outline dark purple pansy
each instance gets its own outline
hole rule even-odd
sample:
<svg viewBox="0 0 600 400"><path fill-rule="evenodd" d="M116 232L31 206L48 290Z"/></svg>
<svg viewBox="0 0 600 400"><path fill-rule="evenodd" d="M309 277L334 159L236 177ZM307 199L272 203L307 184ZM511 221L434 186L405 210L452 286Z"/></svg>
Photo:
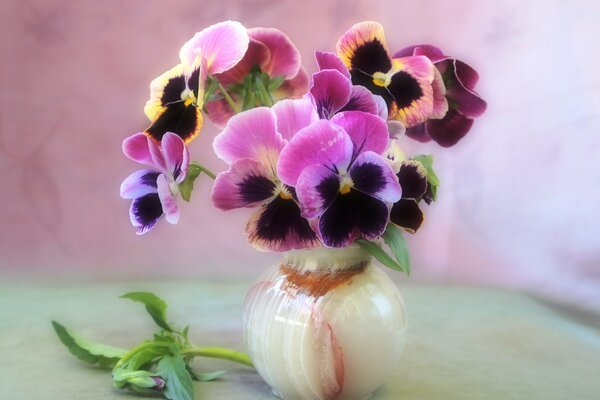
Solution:
<svg viewBox="0 0 600 400"><path fill-rule="evenodd" d="M160 146L152 139L140 132L124 140L122 148L125 155L132 160L146 165L151 168L136 171L124 180L120 188L121 198L132 199L130 210L130 219L138 234L143 234L149 231L164 215L169 223L176 224L179 219L179 212L175 198L179 195L178 184L184 180L189 166L189 153L182 139L174 133L167 132L162 137Z"/></svg>
<svg viewBox="0 0 600 400"><path fill-rule="evenodd" d="M474 119L480 116L485 112L487 104L475 91L475 86L479 78L477 72L467 64L455 58L447 56L438 48L430 45L419 45L405 48L396 53L393 57L415 56L420 55L428 57L434 64L443 81L445 88L445 96L447 100L449 109L442 119L430 119L424 123L408 129L406 135L421 142L426 142L432 139L442 146L449 147L457 143L471 129Z"/></svg>
<svg viewBox="0 0 600 400"><path fill-rule="evenodd" d="M356 111L349 111L335 115L330 121L324 120L318 121L299 131L282 150L277 168L280 178L285 184L295 187L302 210L302 216L310 220L313 228L318 234L324 245L328 247L346 247L357 238L373 239L382 235L389 221L390 206L401 198L401 189L393 170L381 155L388 148L388 134L386 122L377 115Z"/></svg>
<svg viewBox="0 0 600 400"><path fill-rule="evenodd" d="M282 183L277 174L276 167L280 153L287 142L286 138L293 136L298 130L316 120L317 116L313 106L308 98L300 100L284 100L271 109L264 107L255 108L236 115L229 119L225 129L214 139L214 150L219 157L230 165L229 169L217 176L212 192L213 205L222 210L227 210L246 207L258 209L247 224L246 233L249 242L259 250L284 251L293 249L310 248L319 246L319 241L306 219L302 217L296 194L293 188Z"/></svg>
<svg viewBox="0 0 600 400"><path fill-rule="evenodd" d="M419 201L425 196L427 189L427 170L418 160L403 160L397 174L398 180L402 189L402 198L393 205L390 215L390 221L411 233L415 233L420 227L424 219L424 215L419 206Z"/></svg>

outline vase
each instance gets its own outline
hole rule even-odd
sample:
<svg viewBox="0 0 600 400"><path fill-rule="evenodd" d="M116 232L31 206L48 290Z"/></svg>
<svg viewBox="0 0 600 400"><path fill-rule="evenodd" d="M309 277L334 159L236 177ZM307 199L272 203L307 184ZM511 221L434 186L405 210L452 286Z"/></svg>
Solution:
<svg viewBox="0 0 600 400"><path fill-rule="evenodd" d="M271 387L274 396L286 400L301 400L366 399L395 371L406 341L407 323L404 301L397 287L385 273L373 263L370 255L357 245L342 249L328 249L296 250L285 253L280 264L266 272L248 292L244 307L244 334L247 350L258 372Z"/></svg>

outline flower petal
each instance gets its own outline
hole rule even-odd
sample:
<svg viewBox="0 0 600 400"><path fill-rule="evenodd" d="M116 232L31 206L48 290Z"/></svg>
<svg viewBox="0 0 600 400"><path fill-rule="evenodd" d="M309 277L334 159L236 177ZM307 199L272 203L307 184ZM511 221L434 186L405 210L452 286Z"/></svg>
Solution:
<svg viewBox="0 0 600 400"><path fill-rule="evenodd" d="M242 59L233 67L219 74L215 75L221 84L227 87L231 84L238 83L242 83L245 76L249 74L252 68L256 65L261 67L269 63L271 56L270 52L266 45L257 40L250 38L248 48Z"/></svg>
<svg viewBox="0 0 600 400"><path fill-rule="evenodd" d="M313 219L321 216L333 201L339 192L340 186L340 176L325 166L321 165L312 165L305 168L299 178L296 188L296 192L301 208L303 216L308 219Z"/></svg>
<svg viewBox="0 0 600 400"><path fill-rule="evenodd" d="M353 156L355 157L362 152L371 151L382 155L388 147L389 143L389 136L386 121L377 115L358 111L348 111L337 114L330 121L345 129L353 144Z"/></svg>
<svg viewBox="0 0 600 400"><path fill-rule="evenodd" d="M279 30L274 28L253 28L248 30L249 37L262 43L270 50L270 57L267 64L261 64L261 70L272 77L283 76L289 79L293 78L298 74L300 67L300 54L297 48L287 36Z"/></svg>
<svg viewBox="0 0 600 400"><path fill-rule="evenodd" d="M462 81L459 77L458 71L459 65L467 80L471 80L472 86L477 80L477 74L472 68L465 64L454 59L450 67L453 71L449 72L454 74L455 83L449 85L446 95L449 101L455 104L454 108L467 117L474 118L481 116L485 111L487 107L487 103L475 92L465 84ZM471 72L464 72L466 71L473 71Z"/></svg>
<svg viewBox="0 0 600 400"><path fill-rule="evenodd" d="M159 174L157 181L157 189L162 209L166 217L167 222L173 224L177 224L179 219L179 212L176 200L172 192L169 184L164 174Z"/></svg>
<svg viewBox="0 0 600 400"><path fill-rule="evenodd" d="M437 47L432 45L424 44L419 45L415 45L407 47L393 54L393 58L421 55L425 56L431 60L434 63L447 59L447 56Z"/></svg>
<svg viewBox="0 0 600 400"><path fill-rule="evenodd" d="M428 135L441 146L448 147L455 145L471 128L474 120L467 117L455 110L451 109L443 119L435 120L431 120L426 123L426 127Z"/></svg>
<svg viewBox="0 0 600 400"><path fill-rule="evenodd" d="M276 114L268 107L258 107L236 115L229 120L225 129L214 138L213 147L216 155L229 164L242 159L251 159L261 161L266 166L271 168L274 175L278 154L286 143L276 129Z"/></svg>
<svg viewBox="0 0 600 400"><path fill-rule="evenodd" d="M395 224L403 228L410 233L415 233L421 226L424 220L424 215L417 202L413 199L402 199L393 205L390 215L390 221Z"/></svg>
<svg viewBox="0 0 600 400"><path fill-rule="evenodd" d="M473 90L479 79L478 73L472 67L465 63L459 60L455 59L453 61L457 78L458 78L464 87L468 89Z"/></svg>
<svg viewBox="0 0 600 400"><path fill-rule="evenodd" d="M296 186L298 179L304 168L314 164L324 165L333 169L346 170L351 160L353 146L350 137L341 127L326 120L320 120L299 131L285 147L280 154L277 169L281 181L291 186Z"/></svg>
<svg viewBox="0 0 600 400"><path fill-rule="evenodd" d="M161 172L149 169L143 169L134 172L123 181L120 187L120 196L125 199L134 199L150 193L157 193L157 179Z"/></svg>
<svg viewBox="0 0 600 400"><path fill-rule="evenodd" d="M137 133L125 139L122 144L122 152L130 159L137 162L153 167L161 172L165 171L165 162L159 147L157 143L142 133Z"/></svg>
<svg viewBox="0 0 600 400"><path fill-rule="evenodd" d="M425 194L427 187L427 171L423 165L417 160L404 160L397 175L399 183L402 188L402 198L410 198L418 200Z"/></svg>
<svg viewBox="0 0 600 400"><path fill-rule="evenodd" d="M346 247L358 237L363 237L368 240L376 238L382 235L387 225L389 218L389 208L385 203L375 198L356 190L350 190L350 192L344 195L337 196L329 207L318 220L319 235L324 244L328 247Z"/></svg>
<svg viewBox="0 0 600 400"><path fill-rule="evenodd" d="M433 107L431 116L428 118L433 119L438 119L443 118L448 110L448 102L446 98L446 88L441 75L437 68L434 68L434 79L432 83L433 95Z"/></svg>
<svg viewBox="0 0 600 400"><path fill-rule="evenodd" d="M242 24L236 21L224 21L208 27L194 35L194 37L184 44L180 51L180 57L181 61L184 66L192 66L196 61L196 57L200 57L206 62L206 73L210 75L223 72L235 66L243 57L248 47L249 39L246 29Z"/></svg>
<svg viewBox="0 0 600 400"><path fill-rule="evenodd" d="M252 216L247 225L246 230L246 235L250 243L256 248L263 251L275 251L279 252L295 249L312 248L320 246L320 242L306 219L301 216L299 207L293 199L285 199L278 196L270 202L262 206L260 210Z"/></svg>
<svg viewBox="0 0 600 400"><path fill-rule="evenodd" d="M191 142L200 132L202 126L203 120L201 109L195 105L191 104L187 105L182 101L167 105L159 116L144 132L156 141L161 141L165 133L170 132L176 133L179 136L187 143Z"/></svg>
<svg viewBox="0 0 600 400"><path fill-rule="evenodd" d="M386 154L386 160L393 170L396 175L400 170L402 163L406 158L404 154L399 145L397 140L392 140Z"/></svg>
<svg viewBox="0 0 600 400"><path fill-rule="evenodd" d="M288 99L293 99L300 98L305 95L308 91L309 83L309 78L308 74L305 69L301 67L298 73L294 78L286 80L283 83L280 87L272 92L272 94L275 100Z"/></svg>
<svg viewBox="0 0 600 400"><path fill-rule="evenodd" d="M411 127L427 120L431 116L433 109L433 91L432 84L434 77L434 70L435 68L429 59L423 56L415 56L411 57L399 58L393 60L395 73L392 75L390 84L386 87L395 100L393 107L390 111L390 115L395 119L400 121L407 127Z"/></svg>
<svg viewBox="0 0 600 400"><path fill-rule="evenodd" d="M168 131L163 137L161 142L161 146L166 166L167 171L177 183L182 182L186 175L189 165L189 152L182 139L177 135Z"/></svg>
<svg viewBox="0 0 600 400"><path fill-rule="evenodd" d="M406 128L406 136L407 136L422 143L426 143L432 140L427 131L427 127L431 121L427 121L429 122L422 123L418 125L408 128Z"/></svg>
<svg viewBox="0 0 600 400"><path fill-rule="evenodd" d="M227 123L230 118L235 115L234 111L229 105L226 100L222 99L215 99L217 100L212 100L206 103L207 115L208 117L218 128L223 129Z"/></svg>
<svg viewBox="0 0 600 400"><path fill-rule="evenodd" d="M335 54L330 52L326 52L316 51L315 56L319 70L333 69L338 71L350 79L350 74L346 66L342 60Z"/></svg>
<svg viewBox="0 0 600 400"><path fill-rule="evenodd" d="M349 174L352 179L355 189L361 192L376 198L387 203L394 203L400 199L402 194L402 190L397 178L392 168L384 158L378 154L373 152L365 152L358 156L350 169Z"/></svg>
<svg viewBox="0 0 600 400"><path fill-rule="evenodd" d="M227 171L219 174L214 183L212 191L212 200L215 207L223 211L244 207L254 207L262 203L273 196L275 193L276 186L263 164L258 161L248 159L244 159L234 162Z"/></svg>
<svg viewBox="0 0 600 400"><path fill-rule="evenodd" d="M131 222L134 227L138 228L137 232L138 236L144 234L154 227L164 214L163 213L161 202L157 193L151 193L138 198L134 199L131 205L129 213Z"/></svg>
<svg viewBox="0 0 600 400"><path fill-rule="evenodd" d="M277 102L272 108L277 118L277 130L285 140L290 140L298 131L316 121L320 119L312 102L308 96L301 99L287 99Z"/></svg>
<svg viewBox="0 0 600 400"><path fill-rule="evenodd" d="M348 102L340 111L361 111L372 114L379 115L381 114L380 106L374 97L380 98L384 106L386 102L379 96L374 96L365 86L353 85L352 88L350 98ZM383 119L387 119L387 106L385 106L385 110L386 115Z"/></svg>
<svg viewBox="0 0 600 400"><path fill-rule="evenodd" d="M329 119L349 102L352 90L352 83L343 74L336 70L323 70L313 74L313 82L310 91L315 103L316 108L320 118L325 119Z"/></svg>
<svg viewBox="0 0 600 400"><path fill-rule="evenodd" d="M352 27L338 40L336 48L337 53L349 70L359 70L367 74L371 75L377 72L387 73L392 67L382 25L373 21L367 21L356 24Z"/></svg>
<svg viewBox="0 0 600 400"><path fill-rule="evenodd" d="M391 139L397 139L406 133L407 129L400 121L390 120L387 121L388 131L389 135Z"/></svg>
<svg viewBox="0 0 600 400"><path fill-rule="evenodd" d="M373 98L376 103L377 107L377 115L384 119L387 119L389 114L388 111L387 103L386 102L382 96L373 94ZM365 87L363 86L358 86L361 87Z"/></svg>
<svg viewBox="0 0 600 400"><path fill-rule="evenodd" d="M181 100L181 93L186 89L186 82L182 64L178 64L151 81L150 86L150 98L146 103L144 109L145 114L151 121L155 121L164 111L164 105L168 103L179 101Z"/></svg>

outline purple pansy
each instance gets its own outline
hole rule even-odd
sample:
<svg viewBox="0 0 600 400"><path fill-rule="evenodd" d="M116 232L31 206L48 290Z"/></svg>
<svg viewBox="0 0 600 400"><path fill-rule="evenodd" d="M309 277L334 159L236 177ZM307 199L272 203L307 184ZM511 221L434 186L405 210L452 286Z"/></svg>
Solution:
<svg viewBox="0 0 600 400"><path fill-rule="evenodd" d="M403 228L410 233L415 233L420 227L424 220L424 215L419 206L419 202L424 198L428 187L427 178L427 171L423 165L417 160L403 160L400 165L397 177L402 189L402 198L393 205L390 215L391 222Z"/></svg>
<svg viewBox="0 0 600 400"><path fill-rule="evenodd" d="M283 183L279 178L276 168L280 153L287 143L287 139L293 137L297 131L317 120L316 113L310 100L305 98L297 100L284 100L278 103L272 108L261 107L252 109L234 116L229 120L225 129L215 138L213 147L217 155L230 165L229 169L217 176L212 192L212 199L215 206L222 210L227 210L246 207L259 209L251 218L246 227L246 234L250 243L260 250L283 251L294 249L316 247L320 245L317 237L306 219L302 217L296 194L294 188Z"/></svg>
<svg viewBox="0 0 600 400"><path fill-rule="evenodd" d="M277 170L283 183L295 187L303 216L311 221L311 225L325 246L330 247L343 247L349 245L357 238L374 239L382 235L389 220L390 206L401 198L401 188L392 168L381 154L387 150L389 140L386 122L377 115L356 111L347 111L336 115L330 120L320 120L300 130L283 149L279 158Z"/></svg>
<svg viewBox="0 0 600 400"><path fill-rule="evenodd" d="M455 58L447 56L437 47L429 45L418 45L408 47L397 52L393 57L418 56L426 56L433 62L438 72L442 77L445 88L445 96L448 102L449 110L442 119L430 119L424 123L408 129L406 135L421 142L426 142L432 139L442 146L447 147L454 145L470 130L475 118L481 116L485 111L488 104L473 90L479 78L477 72L467 64Z"/></svg>
<svg viewBox="0 0 600 400"><path fill-rule="evenodd" d="M179 194L178 184L184 180L189 166L189 152L182 139L174 133L168 132L162 136L161 145L142 133L134 134L123 141L122 149L125 155L132 160L148 166L149 168L138 170L125 179L121 185L120 190L121 197L125 199L132 199L130 210L130 219L138 234L144 234L154 227L157 222L164 216L169 223L176 224L179 218L179 213L176 198Z"/></svg>

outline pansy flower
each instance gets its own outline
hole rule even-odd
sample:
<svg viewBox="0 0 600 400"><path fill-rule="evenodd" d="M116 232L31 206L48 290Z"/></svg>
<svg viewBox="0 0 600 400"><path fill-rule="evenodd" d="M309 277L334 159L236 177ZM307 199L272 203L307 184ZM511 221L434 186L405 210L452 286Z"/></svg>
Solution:
<svg viewBox="0 0 600 400"><path fill-rule="evenodd" d="M238 22L226 21L211 26L195 34L193 38L184 44L180 51L181 63L172 68L152 81L150 85L150 97L143 110L152 123L144 132L159 143L166 131L178 134L187 144L199 134L203 121L202 112L204 97L204 87L207 77L230 69L240 61L246 52L249 40L245 27Z"/></svg>
<svg viewBox="0 0 600 400"><path fill-rule="evenodd" d="M235 87L242 88L245 80L250 76L255 80L260 79L260 74L265 73L272 80L278 79L282 80L277 88L266 89L273 102L286 98L288 99L299 98L307 92L309 80L306 72L301 65L301 57L299 51L287 36L279 30L274 28L259 28L248 29L247 33L250 40L247 50L242 59L234 67L214 76L218 81L228 92L234 102L241 108L244 101L240 90L235 91ZM224 126L228 120L239 110L234 110L223 96L207 101L206 107L209 119L219 126ZM250 106L256 106L256 99ZM263 81L255 83L263 85Z"/></svg>
<svg viewBox="0 0 600 400"><path fill-rule="evenodd" d="M215 206L222 210L228 210L245 207L258 209L247 224L246 233L249 242L259 250L282 251L293 249L318 247L320 243L307 220L302 217L296 194L293 188L284 184L279 178L276 167L280 153L286 144L288 138L292 136L302 127L308 125L317 118L310 100L285 100L275 105L272 109L264 107L255 108L233 116L228 122L224 130L215 138L213 147L217 156L229 164L229 169L217 176L212 192L212 199Z"/></svg>
<svg viewBox="0 0 600 400"><path fill-rule="evenodd" d="M122 198L133 200L130 209L130 219L138 234L144 234L154 227L157 222L164 216L169 223L176 224L179 219L179 214L176 199L179 194L178 184L184 180L189 166L189 152L182 139L174 133L168 132L162 136L160 145L142 133L135 134L124 140L122 147L124 154L132 160L148 166L149 168L138 170L125 179L121 185L120 194Z"/></svg>
<svg viewBox="0 0 600 400"><path fill-rule="evenodd" d="M377 115L356 111L349 111L335 115L331 120L320 120L299 131L290 141L281 153L277 170L281 179L285 184L295 187L302 210L302 215L309 220L325 246L330 247L343 247L349 245L357 238L373 239L382 235L389 221L390 206L401 198L401 189L393 170L381 155L388 147L388 134L386 122Z"/></svg>
<svg viewBox="0 0 600 400"><path fill-rule="evenodd" d="M419 201L425 196L427 189L427 170L418 160L403 160L400 164L399 170L397 174L398 180L402 189L402 198L393 205L390 215L390 221L411 233L415 233L420 227L424 219L424 215L419 206Z"/></svg>
<svg viewBox="0 0 600 400"><path fill-rule="evenodd" d="M353 83L367 88L373 93L381 96L386 102L388 109L388 118L402 122L407 127L414 126L425 121L430 118L440 117L444 115L447 109L447 104L443 94L439 93L443 88L440 77L436 80L435 68L429 59L425 56L391 57L385 40L383 28L378 22L367 21L355 25L340 38L336 47L338 54L350 72Z"/></svg>
<svg viewBox="0 0 600 400"><path fill-rule="evenodd" d="M447 147L454 145L471 129L474 118L481 116L486 111L487 103L473 90L479 78L477 72L467 64L455 58L447 56L438 48L430 45L419 45L405 48L396 53L395 57L415 56L419 55L428 57L434 64L438 72L442 76L445 89L445 94L449 107L447 114L442 119L431 119L406 131L407 136L422 142L426 142L432 139L442 146Z"/></svg>

